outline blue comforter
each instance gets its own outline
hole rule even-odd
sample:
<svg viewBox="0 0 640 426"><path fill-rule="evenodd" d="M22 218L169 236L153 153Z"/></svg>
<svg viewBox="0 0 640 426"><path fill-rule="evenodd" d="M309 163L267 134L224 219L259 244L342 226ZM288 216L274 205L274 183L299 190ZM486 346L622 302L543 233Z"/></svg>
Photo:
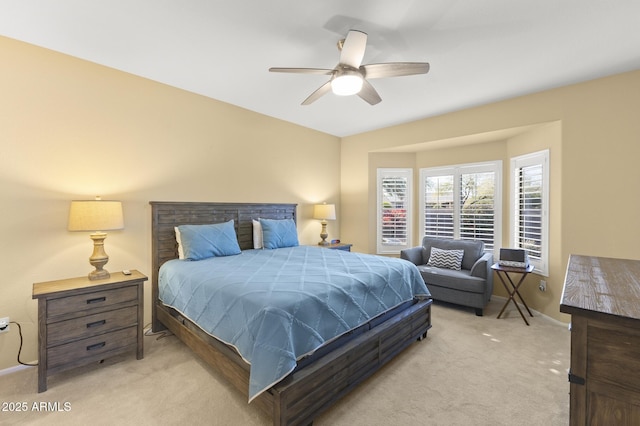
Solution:
<svg viewBox="0 0 640 426"><path fill-rule="evenodd" d="M214 337L236 348L245 361L251 365L250 374L249 401L282 379L296 367L296 361L324 344L374 317L378 314L415 297L431 297L415 265L405 260L306 246L268 250L247 250L236 256L216 257L198 261L170 260L161 267L159 275L159 298L167 305L173 307Z"/></svg>

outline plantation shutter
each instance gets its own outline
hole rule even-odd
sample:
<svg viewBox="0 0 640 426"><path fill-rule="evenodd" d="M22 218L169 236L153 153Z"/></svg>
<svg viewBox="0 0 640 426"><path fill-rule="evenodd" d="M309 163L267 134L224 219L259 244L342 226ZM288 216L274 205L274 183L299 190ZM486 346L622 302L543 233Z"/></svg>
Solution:
<svg viewBox="0 0 640 426"><path fill-rule="evenodd" d="M461 239L475 239L482 240L485 244L485 251L493 251L495 244L494 238L495 220L495 205L496 183L495 172L472 173L462 173L460 176L460 212L459 225Z"/></svg>
<svg viewBox="0 0 640 426"><path fill-rule="evenodd" d="M548 164L549 150L542 151L518 157L512 158L512 184L513 192L511 218L511 239L513 247L527 250L530 263L535 267L534 271L539 274L548 276L549 240L548 208L549 204L549 168Z"/></svg>
<svg viewBox="0 0 640 426"><path fill-rule="evenodd" d="M454 222L454 175L444 175L440 176L428 176L424 181L424 207L423 211L424 217L424 235L432 237L454 238L455 223Z"/></svg>
<svg viewBox="0 0 640 426"><path fill-rule="evenodd" d="M424 236L457 239L471 239L482 240L485 244L485 252L495 251L497 241L501 241L501 199L501 180L502 161L463 164L449 167L425 168L420 170L420 205L420 226Z"/></svg>
<svg viewBox="0 0 640 426"><path fill-rule="evenodd" d="M528 250L529 259L541 259L543 234L542 233L542 221L543 217L542 200L543 168L541 164L522 167L516 170L518 187L517 212L516 247Z"/></svg>
<svg viewBox="0 0 640 426"><path fill-rule="evenodd" d="M410 240L412 181L412 169L378 169L378 207L377 212L378 234L377 249L378 253L399 253L402 249L410 247Z"/></svg>

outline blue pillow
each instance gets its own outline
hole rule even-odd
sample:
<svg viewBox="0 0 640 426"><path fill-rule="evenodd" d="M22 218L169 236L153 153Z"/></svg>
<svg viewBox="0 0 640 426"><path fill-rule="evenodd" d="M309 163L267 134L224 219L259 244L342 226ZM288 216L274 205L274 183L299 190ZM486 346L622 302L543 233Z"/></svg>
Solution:
<svg viewBox="0 0 640 426"><path fill-rule="evenodd" d="M263 247L267 249L273 249L287 247L294 247L299 245L296 225L293 219L276 220L268 219L260 219L260 223L262 227L263 237Z"/></svg>
<svg viewBox="0 0 640 426"><path fill-rule="evenodd" d="M234 220L222 223L206 225L181 225L177 227L179 238L178 242L184 254L184 260L199 260L219 256L223 256L236 255L241 253L234 228Z"/></svg>

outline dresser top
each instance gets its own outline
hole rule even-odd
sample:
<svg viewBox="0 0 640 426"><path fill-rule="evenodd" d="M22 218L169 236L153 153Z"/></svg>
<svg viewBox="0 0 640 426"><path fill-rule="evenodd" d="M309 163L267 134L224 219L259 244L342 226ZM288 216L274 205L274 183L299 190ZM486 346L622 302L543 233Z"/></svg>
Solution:
<svg viewBox="0 0 640 426"><path fill-rule="evenodd" d="M613 315L633 319L640 319L640 260L632 260L575 255L571 255L567 269L560 308L561 312L572 314L579 313L583 314L588 313Z"/></svg>
<svg viewBox="0 0 640 426"><path fill-rule="evenodd" d="M134 281L146 281L148 278L137 270L131 270L131 275L125 275L121 272L112 272L110 277L106 279L96 280L89 280L88 276L76 277L74 278L43 282L33 284L32 299L43 297L47 297L58 293L78 291L86 291L90 289L100 290L103 285L112 286L120 283L125 284Z"/></svg>

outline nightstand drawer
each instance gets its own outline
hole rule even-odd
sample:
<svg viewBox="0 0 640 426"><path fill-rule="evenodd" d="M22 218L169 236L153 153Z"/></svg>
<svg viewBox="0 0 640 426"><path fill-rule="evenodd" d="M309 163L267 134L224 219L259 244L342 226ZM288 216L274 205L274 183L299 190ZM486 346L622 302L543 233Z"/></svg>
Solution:
<svg viewBox="0 0 640 426"><path fill-rule="evenodd" d="M138 295L137 291L137 286L130 286L111 290L106 290L49 300L47 306L47 322L50 322L53 317L69 314L80 313L90 310L96 310L129 301L137 301Z"/></svg>
<svg viewBox="0 0 640 426"><path fill-rule="evenodd" d="M60 344L105 333L111 331L135 325L137 324L138 306L131 306L111 311L105 312L50 324L47 331L47 348Z"/></svg>
<svg viewBox="0 0 640 426"><path fill-rule="evenodd" d="M128 347L135 350L137 342L137 326L133 326L125 329L92 337L52 348L47 350L47 368L53 370L60 366L69 367L83 364L83 361L87 361L98 360L104 357L110 356Z"/></svg>

